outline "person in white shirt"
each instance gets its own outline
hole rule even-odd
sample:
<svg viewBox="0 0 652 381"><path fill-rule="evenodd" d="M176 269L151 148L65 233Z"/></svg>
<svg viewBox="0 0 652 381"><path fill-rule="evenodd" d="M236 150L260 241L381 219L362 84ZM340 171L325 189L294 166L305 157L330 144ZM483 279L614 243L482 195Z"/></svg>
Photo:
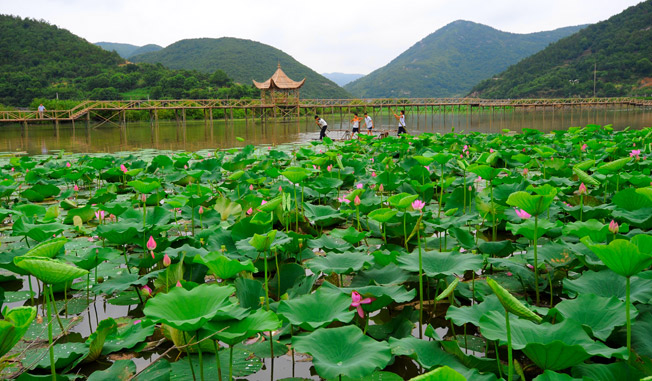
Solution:
<svg viewBox="0 0 652 381"><path fill-rule="evenodd" d="M319 139L322 140L326 136L327 124L325 120L316 115L315 117L315 121L316 123L320 128L320 135Z"/></svg>
<svg viewBox="0 0 652 381"><path fill-rule="evenodd" d="M42 104L41 103L38 107L39 118L43 118L44 116L44 112L46 109L44 105Z"/></svg>
<svg viewBox="0 0 652 381"><path fill-rule="evenodd" d="M369 116L367 112L365 112L364 115L364 119L368 132L369 135L372 135L372 130L374 127L373 121L371 117Z"/></svg>
<svg viewBox="0 0 652 381"><path fill-rule="evenodd" d="M407 133L406 129L405 116L404 110L400 110L400 116L394 113L393 114L396 119L397 119L398 123L398 131L397 136L399 136L404 133Z"/></svg>

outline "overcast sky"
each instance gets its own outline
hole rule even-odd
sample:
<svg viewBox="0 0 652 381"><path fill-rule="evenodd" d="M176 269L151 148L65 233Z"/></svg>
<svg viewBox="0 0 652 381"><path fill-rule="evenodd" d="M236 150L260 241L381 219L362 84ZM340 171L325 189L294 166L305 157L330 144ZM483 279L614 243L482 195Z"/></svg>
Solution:
<svg viewBox="0 0 652 381"><path fill-rule="evenodd" d="M503 31L518 33L528 33L602 21L641 1L637 0L413 0L400 1L376 0L328 0L324 1L304 0L104 0L0 0L0 13L45 20L92 42L101 41L127 43L140 46L151 43L166 46L182 39L232 37L255 40L282 50L319 73L337 72L366 74L385 65L398 55L423 38L451 22L461 19L484 24Z"/></svg>

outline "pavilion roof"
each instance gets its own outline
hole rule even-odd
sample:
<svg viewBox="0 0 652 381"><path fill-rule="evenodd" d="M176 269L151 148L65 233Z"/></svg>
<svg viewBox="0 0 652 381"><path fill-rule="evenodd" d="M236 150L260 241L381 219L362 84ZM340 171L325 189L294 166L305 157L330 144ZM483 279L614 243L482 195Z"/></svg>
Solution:
<svg viewBox="0 0 652 381"><path fill-rule="evenodd" d="M268 89L272 88L283 89L297 89L301 87L305 82L305 78L300 81L295 81L289 78L282 70L279 62L276 72L266 81L261 83L253 80L255 86L260 89Z"/></svg>

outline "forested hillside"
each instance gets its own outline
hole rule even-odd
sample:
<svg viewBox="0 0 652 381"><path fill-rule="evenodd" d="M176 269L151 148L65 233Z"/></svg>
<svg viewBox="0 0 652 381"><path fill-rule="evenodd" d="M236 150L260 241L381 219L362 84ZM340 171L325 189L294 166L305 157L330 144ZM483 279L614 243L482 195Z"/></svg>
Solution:
<svg viewBox="0 0 652 381"><path fill-rule="evenodd" d="M579 30L582 26L567 27L551 31L526 34L518 34L503 32L482 24L466 21L458 20L438 30L417 43L385 66L357 80L346 85L345 89L355 96L364 97L441 97L464 96L478 82L493 75L524 58L544 48L550 43Z"/></svg>
<svg viewBox="0 0 652 381"><path fill-rule="evenodd" d="M115 52L108 52L65 30L46 22L5 15L0 15L0 97L0 104L11 106L27 106L36 98L57 99L64 100L105 99L188 98L200 99L213 98L259 97L259 91L250 85L234 85L232 80L223 72L202 72L187 70L170 70L161 65L143 64L129 64Z"/></svg>
<svg viewBox="0 0 652 381"><path fill-rule="evenodd" d="M648 0L630 8L607 20L590 26L576 34L558 41L540 52L522 61L490 79L483 81L471 90L474 94L488 98L560 97L579 96L594 96L594 68L596 81L595 95L607 97L615 96L652 94L652 0Z"/></svg>
<svg viewBox="0 0 652 381"><path fill-rule="evenodd" d="M112 51L115 50L121 57L125 58L129 58L135 55L142 54L154 51L161 50L162 48L161 46L154 44L148 44L143 46L139 46L130 44L123 43L103 42L98 42L94 44L108 51Z"/></svg>
<svg viewBox="0 0 652 381"><path fill-rule="evenodd" d="M200 39L191 39L179 41L159 51L135 56L130 59L134 62L160 63L169 68L193 70L205 72L213 72L217 70L222 70L236 82L249 85L254 80L261 82L267 80L275 71L279 62L283 71L292 79L299 81L305 77L306 81L301 90L301 98L344 98L349 97L348 93L331 81L296 60L282 51L273 47L255 41L225 37L217 39L204 38Z"/></svg>

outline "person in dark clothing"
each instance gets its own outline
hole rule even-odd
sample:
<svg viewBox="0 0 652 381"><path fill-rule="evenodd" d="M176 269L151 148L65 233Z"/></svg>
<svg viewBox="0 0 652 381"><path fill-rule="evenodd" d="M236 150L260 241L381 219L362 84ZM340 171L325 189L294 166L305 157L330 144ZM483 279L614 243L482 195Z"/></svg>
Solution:
<svg viewBox="0 0 652 381"><path fill-rule="evenodd" d="M327 124L325 120L317 115L315 116L315 120L316 124L320 127L320 135L319 139L322 140L326 136Z"/></svg>

